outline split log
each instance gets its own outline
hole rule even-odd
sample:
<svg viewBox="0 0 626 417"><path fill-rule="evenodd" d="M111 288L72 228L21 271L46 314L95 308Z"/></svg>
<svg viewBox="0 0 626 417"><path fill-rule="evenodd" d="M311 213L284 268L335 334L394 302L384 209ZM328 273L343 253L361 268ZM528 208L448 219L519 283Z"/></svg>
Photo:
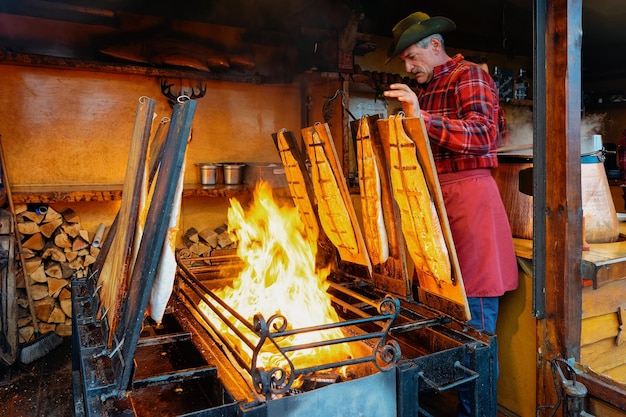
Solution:
<svg viewBox="0 0 626 417"><path fill-rule="evenodd" d="M66 319L66 315L62 309L58 306L56 304L53 308L51 313L48 319L48 323L65 323Z"/></svg>
<svg viewBox="0 0 626 417"><path fill-rule="evenodd" d="M18 327L19 328L28 326L32 324L32 320L30 316L26 316L24 317L19 317L17 321ZM24 307L27 308L28 308L28 306Z"/></svg>
<svg viewBox="0 0 626 417"><path fill-rule="evenodd" d="M47 281L47 277L43 263L40 262L40 263L36 270L33 271L29 273L30 277L33 282L44 283L48 282Z"/></svg>
<svg viewBox="0 0 626 417"><path fill-rule="evenodd" d="M32 325L28 326L20 327L18 331L19 333L19 342L23 344L24 343L26 343L30 342L34 335L34 327Z"/></svg>
<svg viewBox="0 0 626 417"><path fill-rule="evenodd" d="M96 259L97 258L91 255L92 254L88 254L84 256L84 257L82 265L83 267L87 267L95 263Z"/></svg>
<svg viewBox="0 0 626 417"><path fill-rule="evenodd" d="M42 234L40 233L35 233L30 237L22 244L23 248L32 249L30 250L37 251L42 250L45 244L45 240Z"/></svg>
<svg viewBox="0 0 626 417"><path fill-rule="evenodd" d="M25 260L27 260L31 258L36 256L35 251L34 251L31 249L22 247L22 253Z"/></svg>
<svg viewBox="0 0 626 417"><path fill-rule="evenodd" d="M79 224L80 222L80 218L76 212L72 209L68 208L61 212L61 214L63 218L67 223L74 224Z"/></svg>
<svg viewBox="0 0 626 417"><path fill-rule="evenodd" d="M198 243L198 239L199 239L197 230L193 227L188 229L185 233L182 238L184 243L187 247L189 247L195 243Z"/></svg>
<svg viewBox="0 0 626 417"><path fill-rule="evenodd" d="M212 247L199 242L192 244L189 249L195 254L198 256L202 256L209 255L212 249Z"/></svg>
<svg viewBox="0 0 626 417"><path fill-rule="evenodd" d="M79 235L84 242L91 242L91 238L88 231L85 230L81 228L79 231Z"/></svg>
<svg viewBox="0 0 626 417"><path fill-rule="evenodd" d="M56 245L53 241L48 241L43 248L41 257L45 259L50 259L54 261L61 262L66 262L67 260L66 255L61 248Z"/></svg>
<svg viewBox="0 0 626 417"><path fill-rule="evenodd" d="M207 228L198 233L199 237L205 242L212 248L215 249L218 245L218 234L215 230L208 228Z"/></svg>
<svg viewBox="0 0 626 417"><path fill-rule="evenodd" d="M228 232L223 232L218 235L218 246L223 249L228 247L234 243L234 242L231 238Z"/></svg>
<svg viewBox="0 0 626 417"><path fill-rule="evenodd" d="M45 268L45 272L48 277L57 278L63 278L63 272L59 263L57 262L49 262Z"/></svg>
<svg viewBox="0 0 626 417"><path fill-rule="evenodd" d="M44 215L36 212L37 211L35 211L26 210L22 212L18 218L27 219L23 222L26 222L28 220L37 224L39 224L43 221L44 217ZM23 223L18 220L18 224Z"/></svg>
<svg viewBox="0 0 626 417"><path fill-rule="evenodd" d="M88 242L81 237L77 237L73 242L72 245L72 250L76 251L80 251L89 247L90 246Z"/></svg>
<svg viewBox="0 0 626 417"><path fill-rule="evenodd" d="M25 260L25 265L23 265L28 273L31 274L42 264L42 260L41 257L37 256L33 256Z"/></svg>
<svg viewBox="0 0 626 417"><path fill-rule="evenodd" d="M41 328L44 323L47 323L53 308L54 308L55 302L53 298L46 296L45 298L38 300L34 302L35 306L35 313L39 322Z"/></svg>
<svg viewBox="0 0 626 417"><path fill-rule="evenodd" d="M54 298L57 298L62 289L63 289L69 284L68 280L64 279L50 278L48 280L48 295Z"/></svg>
<svg viewBox="0 0 626 417"><path fill-rule="evenodd" d="M58 297L60 301L65 300L71 300L71 292L67 287L62 289ZM68 315L68 317L71 317L71 315Z"/></svg>
<svg viewBox="0 0 626 417"><path fill-rule="evenodd" d="M60 307L68 318L72 316L72 303L71 299L64 299L59 302Z"/></svg>
<svg viewBox="0 0 626 417"><path fill-rule="evenodd" d="M59 247L64 249L71 248L72 244L69 237L67 233L63 232L56 234L54 238L54 243Z"/></svg>
<svg viewBox="0 0 626 417"><path fill-rule="evenodd" d="M80 224L68 223L64 223L61 227L62 227L62 229L66 234L72 238L76 238L80 233L81 228Z"/></svg>
<svg viewBox="0 0 626 417"><path fill-rule="evenodd" d="M40 323L39 325L41 334L44 334L55 331L57 325L53 323Z"/></svg>
<svg viewBox="0 0 626 417"><path fill-rule="evenodd" d="M57 223L57 221L60 226L63 222L63 218L60 213L55 210L51 207L47 206L46 212L42 221L44 224L47 223L53 223L51 222Z"/></svg>
<svg viewBox="0 0 626 417"><path fill-rule="evenodd" d="M84 260L82 257L78 256L76 258L68 263L69 268L74 269L72 270L77 270L84 266Z"/></svg>
<svg viewBox="0 0 626 417"><path fill-rule="evenodd" d="M32 235L40 232L40 228L39 224L36 223L31 221L27 221L27 222L17 224L17 230L23 235Z"/></svg>
<svg viewBox="0 0 626 417"><path fill-rule="evenodd" d="M72 330L71 323L60 323L55 327L55 332L62 337L71 336L72 332Z"/></svg>
<svg viewBox="0 0 626 417"><path fill-rule="evenodd" d="M48 297L48 289L47 285L43 284L35 284L31 286L31 291L32 299L36 301L41 300L47 297Z"/></svg>
<svg viewBox="0 0 626 417"><path fill-rule="evenodd" d="M78 252L77 251L69 250L66 249L65 253L66 259L67 262L71 262L75 260L78 256Z"/></svg>
<svg viewBox="0 0 626 417"><path fill-rule="evenodd" d="M46 238L50 238L57 229L58 228L63 224L63 220L59 216L59 219L55 219L50 221L51 222L45 222L40 225L39 228L41 232Z"/></svg>

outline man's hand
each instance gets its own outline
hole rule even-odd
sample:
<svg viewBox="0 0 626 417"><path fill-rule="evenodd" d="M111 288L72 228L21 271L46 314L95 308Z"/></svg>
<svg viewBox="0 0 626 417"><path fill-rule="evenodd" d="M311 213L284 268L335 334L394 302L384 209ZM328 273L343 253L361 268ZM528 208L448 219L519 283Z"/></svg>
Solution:
<svg viewBox="0 0 626 417"><path fill-rule="evenodd" d="M383 92L385 97L395 98L402 103L402 107L404 112L407 117L415 117L419 115L420 110L418 101L415 93L408 85L401 83L394 83L389 86L390 89Z"/></svg>

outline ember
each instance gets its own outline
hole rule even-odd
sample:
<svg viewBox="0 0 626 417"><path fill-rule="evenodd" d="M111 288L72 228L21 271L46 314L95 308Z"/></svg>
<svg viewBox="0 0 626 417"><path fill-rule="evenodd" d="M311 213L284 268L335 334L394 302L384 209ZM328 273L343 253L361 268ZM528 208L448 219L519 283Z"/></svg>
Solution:
<svg viewBox="0 0 626 417"><path fill-rule="evenodd" d="M286 330L336 323L339 319L326 291L328 286L326 279L329 269L316 270L317 236L310 233L302 221L297 208L286 206L279 207L273 198L271 189L267 183L260 182L255 189L253 202L246 213L237 200L232 199L228 215L229 230L238 242L238 255L244 262L243 270L231 285L218 290L214 293L250 322L258 313L267 319L279 315L289 321L275 320L272 324L278 326L286 325ZM297 367L314 366L321 362L337 362L353 357L348 343L341 343L298 350L288 353L288 359ZM314 343L326 340L340 339L346 337L339 328L306 332L298 332L278 340L279 347ZM201 308L209 315L222 334L227 336L238 348L240 352L252 359L253 351L236 335L202 303ZM276 348L260 352L255 367L267 369L278 367L285 369L286 359ZM238 330L255 343L260 339L248 327L238 326ZM232 324L237 324L237 320L232 320Z"/></svg>

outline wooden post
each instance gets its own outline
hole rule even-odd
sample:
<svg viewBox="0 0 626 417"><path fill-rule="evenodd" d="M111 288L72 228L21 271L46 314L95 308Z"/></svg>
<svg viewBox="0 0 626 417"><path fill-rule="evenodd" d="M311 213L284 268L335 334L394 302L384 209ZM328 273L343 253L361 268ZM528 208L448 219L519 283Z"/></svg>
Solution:
<svg viewBox="0 0 626 417"><path fill-rule="evenodd" d="M582 282L580 271L582 252L582 212L580 170L581 69L580 61L582 34L582 0L535 0L535 13L536 32L535 81L539 82L535 89L536 140L534 157L535 165L535 207L534 254L535 266L534 277L545 286L536 290L534 295L545 294L536 298L538 350L537 399L538 406L549 406L557 402L550 361L556 358L579 359Z"/></svg>

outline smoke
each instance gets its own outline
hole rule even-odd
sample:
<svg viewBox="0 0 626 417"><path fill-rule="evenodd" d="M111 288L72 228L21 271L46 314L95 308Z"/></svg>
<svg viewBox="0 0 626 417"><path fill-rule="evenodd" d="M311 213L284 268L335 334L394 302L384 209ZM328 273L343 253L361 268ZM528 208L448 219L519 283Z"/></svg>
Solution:
<svg viewBox="0 0 626 417"><path fill-rule="evenodd" d="M525 107L515 107L511 106L506 112L506 116L509 129L509 133L511 145L519 146L524 145L533 145L533 116L532 109ZM589 136L604 133L606 113L603 114L593 114L585 116L581 121L581 137Z"/></svg>
<svg viewBox="0 0 626 417"><path fill-rule="evenodd" d="M585 116L581 122L581 136L588 136L596 134L602 134L604 130L604 124L607 113L601 114L593 114Z"/></svg>
<svg viewBox="0 0 626 417"><path fill-rule="evenodd" d="M512 107L506 111L507 122L509 127L509 135L510 141L512 146L533 145L533 114L531 109L527 107Z"/></svg>

